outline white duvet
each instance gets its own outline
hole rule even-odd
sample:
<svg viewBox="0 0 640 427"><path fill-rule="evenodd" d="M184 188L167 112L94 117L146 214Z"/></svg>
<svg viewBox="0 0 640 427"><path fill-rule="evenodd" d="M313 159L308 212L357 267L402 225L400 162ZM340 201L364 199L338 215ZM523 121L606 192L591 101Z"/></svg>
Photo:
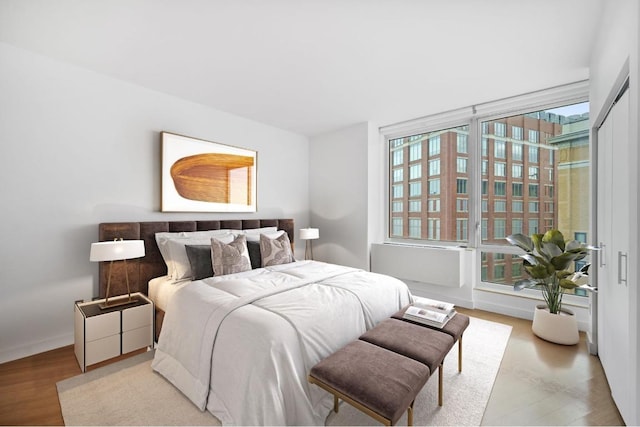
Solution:
<svg viewBox="0 0 640 427"><path fill-rule="evenodd" d="M308 372L313 365L360 335L410 302L410 292L404 283L391 277L346 267L312 261L303 261L191 282L175 292L169 303L152 367L176 386L202 410L207 409L225 424L258 425L296 425L323 424L332 404L330 395L307 382Z"/></svg>

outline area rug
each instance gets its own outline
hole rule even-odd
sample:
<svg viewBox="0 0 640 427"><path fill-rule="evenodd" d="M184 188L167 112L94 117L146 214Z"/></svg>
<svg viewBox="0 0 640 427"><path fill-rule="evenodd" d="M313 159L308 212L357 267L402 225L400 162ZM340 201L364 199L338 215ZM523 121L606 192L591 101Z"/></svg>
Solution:
<svg viewBox="0 0 640 427"><path fill-rule="evenodd" d="M207 412L201 412L175 388L150 368L153 352L147 352L57 383L58 393L65 425L220 425L219 420ZM416 399L414 407L414 425L480 425L511 331L510 326L471 317L472 318L463 340L463 373L457 373L458 355L456 344L444 361L444 405L440 408L437 404L437 374L431 378ZM377 424L373 419L341 401L339 413L330 412L326 421L327 425L368 425ZM406 413L398 423L406 425Z"/></svg>

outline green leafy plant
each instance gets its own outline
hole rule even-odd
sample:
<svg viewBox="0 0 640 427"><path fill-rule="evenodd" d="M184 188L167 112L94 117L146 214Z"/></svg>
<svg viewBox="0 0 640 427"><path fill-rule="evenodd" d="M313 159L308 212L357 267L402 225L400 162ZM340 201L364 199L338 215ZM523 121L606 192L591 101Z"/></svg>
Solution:
<svg viewBox="0 0 640 427"><path fill-rule="evenodd" d="M590 248L575 240L565 242L564 237L559 230L548 230L545 234L532 234L530 237L522 234L513 234L506 238L509 243L522 249L526 253L520 256L524 260L523 267L531 277L517 281L514 285L514 290L520 290L524 288L536 288L541 290L544 299L551 313L556 314L560 313L562 306L562 297L566 289L575 289L578 285L571 278L574 273L571 269L573 263L586 257Z"/></svg>

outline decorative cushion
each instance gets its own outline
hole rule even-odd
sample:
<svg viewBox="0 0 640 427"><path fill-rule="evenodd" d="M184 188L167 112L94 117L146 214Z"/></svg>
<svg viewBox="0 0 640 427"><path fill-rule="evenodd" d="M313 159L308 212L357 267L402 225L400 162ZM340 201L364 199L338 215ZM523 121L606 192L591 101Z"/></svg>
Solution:
<svg viewBox="0 0 640 427"><path fill-rule="evenodd" d="M289 263L295 261L292 253L290 241L286 232L276 238L272 239L264 234L260 234L260 251L261 253L262 267Z"/></svg>
<svg viewBox="0 0 640 427"><path fill-rule="evenodd" d="M208 237L202 238L170 239L168 242L169 251L171 256L173 267L173 272L172 277L174 281L191 280L193 276L189 259L185 248L187 244L194 245L211 245L211 236ZM216 239L224 243L230 243L235 237L233 234L227 233L226 234L214 235Z"/></svg>
<svg viewBox="0 0 640 427"><path fill-rule="evenodd" d="M247 244L251 265L252 269L260 268L262 262L261 258L260 245L259 241L255 241L247 240Z"/></svg>
<svg viewBox="0 0 640 427"><path fill-rule="evenodd" d="M212 253L211 244L207 245L186 245L185 248L190 265L192 274L192 280L199 280L205 278L214 276L212 261Z"/></svg>
<svg viewBox="0 0 640 427"><path fill-rule="evenodd" d="M167 267L167 273L173 280L179 280L175 272L175 268L173 256L170 250L170 241L174 240L181 241L185 244L200 244L194 242L209 243L211 237L229 235L231 230L209 230L205 231L185 232L163 232L155 233L155 239L159 250ZM188 261L186 257L186 251L174 251L179 256L184 253L184 257L181 257L179 261L183 265L188 265Z"/></svg>
<svg viewBox="0 0 640 427"><path fill-rule="evenodd" d="M251 264L248 251L246 239L245 235L239 235L231 242L227 244L215 238L211 238L211 251L213 270L216 276L241 272L251 270Z"/></svg>

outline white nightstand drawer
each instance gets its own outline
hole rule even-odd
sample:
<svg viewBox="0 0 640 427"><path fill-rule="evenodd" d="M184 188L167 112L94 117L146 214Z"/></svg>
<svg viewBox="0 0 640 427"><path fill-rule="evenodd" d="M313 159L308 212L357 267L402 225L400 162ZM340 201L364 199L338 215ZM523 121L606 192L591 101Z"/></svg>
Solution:
<svg viewBox="0 0 640 427"><path fill-rule="evenodd" d="M89 365L103 361L120 355L120 335L118 334L112 336L86 343L86 347L85 352L86 356L84 364Z"/></svg>
<svg viewBox="0 0 640 427"><path fill-rule="evenodd" d="M152 323L153 316L152 312L153 306L150 304L140 306L131 308L122 311L122 332L140 328L144 326L148 326Z"/></svg>
<svg viewBox="0 0 640 427"><path fill-rule="evenodd" d="M94 316L86 318L85 339L88 342L93 341L114 335L118 335L120 332L120 312L111 312L98 316Z"/></svg>
<svg viewBox="0 0 640 427"><path fill-rule="evenodd" d="M122 353L124 354L144 347L151 346L152 342L152 329L150 325L140 328L123 332L122 337Z"/></svg>

